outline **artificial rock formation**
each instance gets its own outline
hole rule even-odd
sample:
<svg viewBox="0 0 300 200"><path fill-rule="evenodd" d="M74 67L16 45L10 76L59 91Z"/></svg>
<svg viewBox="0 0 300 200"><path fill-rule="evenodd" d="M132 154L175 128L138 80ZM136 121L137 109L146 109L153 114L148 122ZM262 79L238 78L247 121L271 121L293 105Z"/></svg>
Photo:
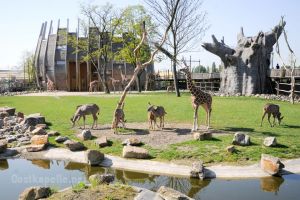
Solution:
<svg viewBox="0 0 300 200"><path fill-rule="evenodd" d="M267 74L270 64L270 59L274 44L276 43L277 39L281 34L286 23L283 20L279 25L275 26L270 32L265 32L260 31L257 36L249 37L244 36L243 27L237 37L237 45L235 49L233 49L226 45L223 39L220 43L212 34L213 43L204 43L202 47L221 58L223 65L223 69L221 73L221 79L220 92L224 93L233 94L239 93L246 95L260 93L268 93L268 86L270 86L270 80L267 79Z"/></svg>

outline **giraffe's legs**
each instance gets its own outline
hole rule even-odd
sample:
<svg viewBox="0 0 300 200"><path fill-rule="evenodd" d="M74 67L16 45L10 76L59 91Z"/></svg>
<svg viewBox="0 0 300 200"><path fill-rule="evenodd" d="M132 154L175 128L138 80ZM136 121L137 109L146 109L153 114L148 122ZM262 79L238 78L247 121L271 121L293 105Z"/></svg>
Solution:
<svg viewBox="0 0 300 200"><path fill-rule="evenodd" d="M195 105L194 110L194 118L193 127L192 131L197 131L198 127L198 110L199 106L197 105Z"/></svg>
<svg viewBox="0 0 300 200"><path fill-rule="evenodd" d="M209 129L210 125L210 114L211 110L209 105L207 104L203 104L202 106L204 109L206 113L206 121L207 129Z"/></svg>

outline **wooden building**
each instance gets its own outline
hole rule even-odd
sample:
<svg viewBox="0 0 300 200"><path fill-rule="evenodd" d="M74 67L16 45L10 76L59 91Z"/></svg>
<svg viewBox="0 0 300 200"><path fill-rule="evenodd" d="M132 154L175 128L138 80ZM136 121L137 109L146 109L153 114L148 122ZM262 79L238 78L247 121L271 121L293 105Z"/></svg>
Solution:
<svg viewBox="0 0 300 200"><path fill-rule="evenodd" d="M97 48L97 45L104 41L99 41L91 40L91 38L98 38L93 34L97 34L95 27L89 27L87 37L79 37L78 32L69 32L68 26L61 28L58 20L58 25L56 33L53 33L52 21L51 20L49 31L46 38L47 22L43 23L41 29L39 36L35 53L35 65L37 73L37 78L41 87L45 87L45 83L49 79L54 82L57 90L72 91L88 91L89 83L94 80L98 80L97 66L94 66L102 63L100 59L95 63L90 61L86 62L82 61L85 53L84 51L75 51L78 48L68 42L70 38L74 38L79 42L86 41L89 46L88 49ZM121 80L121 72L128 77L132 76L134 70L134 66L128 63L118 61L114 60L110 60L107 66L107 82L110 90L113 90L111 78L118 80ZM111 48L114 52L123 46L122 42L111 43ZM145 82L146 72L143 72L141 79L141 87L145 88ZM147 67L148 74L154 72L154 65ZM121 90L120 84L115 90ZM103 90L101 83L100 85L100 91ZM101 70L101 77L103 72Z"/></svg>

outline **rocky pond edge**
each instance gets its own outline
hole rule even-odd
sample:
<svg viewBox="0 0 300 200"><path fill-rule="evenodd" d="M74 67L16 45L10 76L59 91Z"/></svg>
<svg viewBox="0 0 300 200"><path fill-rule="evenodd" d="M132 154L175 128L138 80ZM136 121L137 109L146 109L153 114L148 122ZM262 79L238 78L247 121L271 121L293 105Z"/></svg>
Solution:
<svg viewBox="0 0 300 200"><path fill-rule="evenodd" d="M116 169L130 171L143 173L159 175L163 175L179 177L190 177L192 166L182 165L172 163L168 163L156 161L146 160L130 159L122 158L117 156L105 155L104 159L99 166L106 167L114 168ZM36 152L27 152L26 148L18 147L19 148L12 149L6 152L6 155L1 154L3 159L18 158L22 158L31 160L35 159L48 160L61 160L80 163L88 164L86 157L85 151L74 152L67 149L61 148L50 148L44 151ZM245 178L256 178L267 177L271 175L262 170L259 163L254 164L246 166L233 166L220 164L207 167L205 167L205 178L230 178L234 179ZM282 162L285 166L285 167L281 174L283 175L290 174L300 174L300 158L296 158L298 159L284 160ZM13 156L13 151L17 151L20 153L16 156Z"/></svg>

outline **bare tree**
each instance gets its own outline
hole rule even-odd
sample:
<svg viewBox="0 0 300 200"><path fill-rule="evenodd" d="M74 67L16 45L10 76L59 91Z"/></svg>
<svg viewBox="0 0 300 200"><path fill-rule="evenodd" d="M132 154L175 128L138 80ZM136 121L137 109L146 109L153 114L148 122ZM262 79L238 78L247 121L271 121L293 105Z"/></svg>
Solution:
<svg viewBox="0 0 300 200"><path fill-rule="evenodd" d="M108 64L110 61L114 59L114 53L112 50L112 44L116 38L114 33L121 22L122 14L113 9L113 5L109 4L99 7L95 5L89 4L81 6L81 11L83 15L88 21L88 23L82 23L83 29L85 32L91 26L93 27L94 33L90 33L89 36L88 46L86 60L91 61L95 67L96 67L99 79L102 83L105 92L108 93L110 92L108 86L107 70ZM103 72L102 77L101 76L101 71Z"/></svg>
<svg viewBox="0 0 300 200"><path fill-rule="evenodd" d="M172 51L173 58L176 60L179 54L186 52L195 47L196 44L199 43L208 27L206 23L206 12L201 10L202 4L202 0L187 0L185 1L180 1L178 6L178 10L175 15L174 19L168 39L166 43L167 45ZM151 9L152 15L158 24L162 24L166 27L170 24L172 13L176 4L176 0L145 0ZM173 70L174 84L177 96L179 97L180 95L177 82L177 74L176 70L177 66L177 62L173 62Z"/></svg>
<svg viewBox="0 0 300 200"><path fill-rule="evenodd" d="M167 27L159 44L154 45L157 46L156 49L152 52L148 61L143 63L138 59L139 57L137 56L138 52L141 47L146 41L146 36L147 34L145 26L145 21L143 24L141 28L142 29L142 33L141 40L137 47L134 50L134 54L137 61L136 62L136 67L134 71L133 75L131 79L125 88L121 96L117 106L116 109L117 110L119 106L120 105L124 103L126 96L131 86L133 85L137 78L138 74L153 62L154 58L154 56L158 53L159 49L158 47L162 47L165 42L167 38L168 33L171 28L173 24L174 19L177 12L178 7L180 0L176 0L175 4L171 12L172 13L170 16L170 21Z"/></svg>

